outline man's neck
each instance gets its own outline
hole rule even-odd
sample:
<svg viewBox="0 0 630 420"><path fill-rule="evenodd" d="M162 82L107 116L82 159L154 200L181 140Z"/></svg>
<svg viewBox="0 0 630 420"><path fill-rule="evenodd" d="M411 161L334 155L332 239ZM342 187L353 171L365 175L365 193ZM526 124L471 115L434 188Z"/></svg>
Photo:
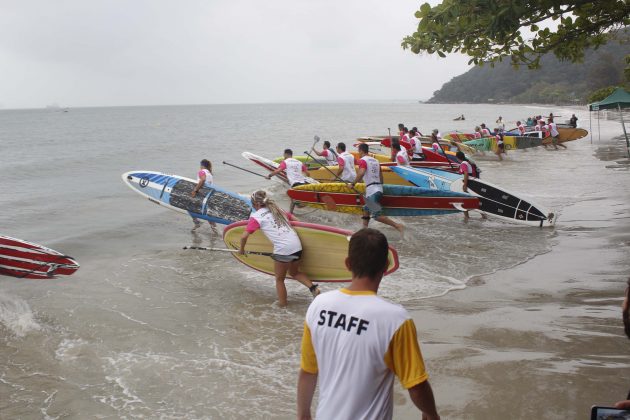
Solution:
<svg viewBox="0 0 630 420"><path fill-rule="evenodd" d="M351 284L347 288L348 290L355 291L372 291L377 294L380 283L382 276L378 279L374 279L367 277L353 277Z"/></svg>

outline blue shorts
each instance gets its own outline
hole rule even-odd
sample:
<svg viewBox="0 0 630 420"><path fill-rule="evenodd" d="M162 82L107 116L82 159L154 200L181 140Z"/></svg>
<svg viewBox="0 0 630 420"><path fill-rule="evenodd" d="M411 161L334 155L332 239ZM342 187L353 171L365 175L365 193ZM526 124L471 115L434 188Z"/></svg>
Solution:
<svg viewBox="0 0 630 420"><path fill-rule="evenodd" d="M368 201L375 203L380 204L381 201L384 193L379 191L369 196L366 196L365 200ZM373 211L369 209L369 208L366 204L363 208L363 210L369 212L372 217L374 218L378 217L382 215L382 210L377 211Z"/></svg>

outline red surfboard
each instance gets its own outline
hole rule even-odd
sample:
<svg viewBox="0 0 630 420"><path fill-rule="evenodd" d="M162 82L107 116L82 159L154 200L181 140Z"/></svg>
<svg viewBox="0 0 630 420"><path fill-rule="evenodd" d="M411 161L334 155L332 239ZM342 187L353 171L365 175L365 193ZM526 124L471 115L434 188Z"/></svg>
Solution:
<svg viewBox="0 0 630 420"><path fill-rule="evenodd" d="M79 269L80 265L73 258L46 247L18 239L6 236L0 236L0 274L19 278L40 279L49 279L58 276L69 276Z"/></svg>

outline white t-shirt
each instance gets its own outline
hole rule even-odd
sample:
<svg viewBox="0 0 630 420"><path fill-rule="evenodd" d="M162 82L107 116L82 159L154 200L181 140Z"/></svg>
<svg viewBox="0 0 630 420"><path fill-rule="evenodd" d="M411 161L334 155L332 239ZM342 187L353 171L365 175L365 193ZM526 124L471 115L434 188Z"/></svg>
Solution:
<svg viewBox="0 0 630 420"><path fill-rule="evenodd" d="M552 122L548 124L548 126L549 130L552 137L556 137L559 136L559 132L558 131L555 123Z"/></svg>
<svg viewBox="0 0 630 420"><path fill-rule="evenodd" d="M459 168L459 172L460 174L464 174L466 172L470 175L474 174L473 173L473 169L471 164L467 161L462 161Z"/></svg>
<svg viewBox="0 0 630 420"><path fill-rule="evenodd" d="M483 128L481 131L483 137L488 137L490 136L490 132L487 128Z"/></svg>
<svg viewBox="0 0 630 420"><path fill-rule="evenodd" d="M251 233L255 232L259 227L264 234L272 243L274 248L272 253L280 255L290 255L303 249L299 237L293 228L282 224L278 224L270 211L267 208L263 207L250 215L250 220L247 226L247 231Z"/></svg>
<svg viewBox="0 0 630 420"><path fill-rule="evenodd" d="M307 181L303 174L306 169L305 165L301 162L296 159L292 158L286 158L280 165L281 168L285 170L289 184L292 186L297 183L307 183Z"/></svg>
<svg viewBox="0 0 630 420"><path fill-rule="evenodd" d="M347 151L341 153L338 157L337 162L340 167L343 167L343 171L340 177L343 181L349 182L353 182L356 178L356 174L354 156Z"/></svg>
<svg viewBox="0 0 630 420"><path fill-rule="evenodd" d="M197 181L201 180L201 176L205 173L205 178L204 187L212 187L213 183L213 177L210 171L209 170L204 168L199 171L197 175Z"/></svg>
<svg viewBox="0 0 630 420"><path fill-rule="evenodd" d="M374 158L370 156L363 156L359 161L359 167L365 169L365 173L363 177L363 180L366 185L366 196L370 196L378 192L383 192L383 189L380 178L380 162Z"/></svg>
<svg viewBox="0 0 630 420"><path fill-rule="evenodd" d="M396 161L397 165L402 166L410 166L409 156L406 150L402 150L396 153Z"/></svg>
<svg viewBox="0 0 630 420"><path fill-rule="evenodd" d="M415 326L405 309L398 305L390 303L370 291L355 291L342 289L320 294L307 309L302 342L301 368L308 373L318 374L319 396L316 418L342 420L366 419L383 420L391 419L393 414L393 390L394 376L398 377L403 387L407 389L426 381L428 377L418 343Z"/></svg>
<svg viewBox="0 0 630 420"><path fill-rule="evenodd" d="M415 136L409 140L412 146L412 150L414 154L422 154L422 145L420 137L416 136Z"/></svg>
<svg viewBox="0 0 630 420"><path fill-rule="evenodd" d="M337 157L338 157L337 153L331 150L332 149L327 149L322 151L322 156L324 156L327 162L328 167L329 166L333 166L337 164Z"/></svg>

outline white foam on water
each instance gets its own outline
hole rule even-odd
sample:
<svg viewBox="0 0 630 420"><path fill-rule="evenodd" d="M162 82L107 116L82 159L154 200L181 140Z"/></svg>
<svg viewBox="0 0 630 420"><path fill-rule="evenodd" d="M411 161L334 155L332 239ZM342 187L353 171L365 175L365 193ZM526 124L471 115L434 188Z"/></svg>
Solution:
<svg viewBox="0 0 630 420"><path fill-rule="evenodd" d="M36 320L34 315L28 303L16 296L9 295L0 292L0 324L2 324L13 334L18 337L23 337L27 334L34 331L39 331L42 327Z"/></svg>
<svg viewBox="0 0 630 420"><path fill-rule="evenodd" d="M90 345L86 340L78 338L78 339L63 338L57 347L55 354L56 359L63 362L71 362L79 358L83 349Z"/></svg>

